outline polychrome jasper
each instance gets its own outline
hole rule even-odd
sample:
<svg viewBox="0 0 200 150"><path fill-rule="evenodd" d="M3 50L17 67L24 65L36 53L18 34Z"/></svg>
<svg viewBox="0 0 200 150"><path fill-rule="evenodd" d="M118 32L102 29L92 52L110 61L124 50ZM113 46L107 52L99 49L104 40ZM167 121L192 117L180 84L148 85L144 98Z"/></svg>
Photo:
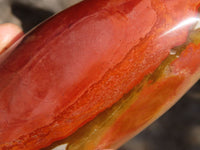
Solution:
<svg viewBox="0 0 200 150"><path fill-rule="evenodd" d="M0 63L0 150L34 150L43 148L58 140L68 138L61 142L68 143L70 150L83 149L88 150L93 149L116 148L128 139L140 131L158 117L180 98L188 88L200 78L200 53L199 30L192 31L198 20L198 12L199 0L178 0L174 1L164 0L86 0L56 15L37 27L24 37L21 43L16 47L11 47L8 55L1 55Z"/></svg>

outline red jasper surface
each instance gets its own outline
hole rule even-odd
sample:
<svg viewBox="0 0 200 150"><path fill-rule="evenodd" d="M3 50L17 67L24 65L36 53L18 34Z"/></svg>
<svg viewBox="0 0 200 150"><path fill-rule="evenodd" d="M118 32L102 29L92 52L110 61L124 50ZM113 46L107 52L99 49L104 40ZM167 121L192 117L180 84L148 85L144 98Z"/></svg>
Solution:
<svg viewBox="0 0 200 150"><path fill-rule="evenodd" d="M173 1L161 0L87 0L64 11L53 17L29 33L17 47L13 51L0 65L0 149L38 149L46 146L59 139L67 137L96 116L101 112L110 107L119 100L127 93L142 81L144 77L152 73L169 54L171 48L186 42L189 26L185 26L175 32L164 34L185 19L196 16L199 0L179 0Z"/></svg>

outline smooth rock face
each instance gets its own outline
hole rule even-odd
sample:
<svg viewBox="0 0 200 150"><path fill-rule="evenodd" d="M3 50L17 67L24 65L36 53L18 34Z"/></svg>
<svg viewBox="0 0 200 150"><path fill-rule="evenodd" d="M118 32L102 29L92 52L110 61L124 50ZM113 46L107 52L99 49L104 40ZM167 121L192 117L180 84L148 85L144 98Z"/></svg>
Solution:
<svg viewBox="0 0 200 150"><path fill-rule="evenodd" d="M199 134L199 126L200 117L199 119L200 109L200 93L199 95L200 87L200 83L197 83L182 99L178 104L165 115L160 119L131 141L124 145L120 150L129 150L133 149L142 150L178 150L196 150L200 149ZM20 25L27 31L35 25L40 22L44 19L61 10L81 0L8 0L0 0L0 23L11 22ZM20 18L23 22L21 24ZM17 19L17 15L20 19ZM14 16L12 12L14 12Z"/></svg>

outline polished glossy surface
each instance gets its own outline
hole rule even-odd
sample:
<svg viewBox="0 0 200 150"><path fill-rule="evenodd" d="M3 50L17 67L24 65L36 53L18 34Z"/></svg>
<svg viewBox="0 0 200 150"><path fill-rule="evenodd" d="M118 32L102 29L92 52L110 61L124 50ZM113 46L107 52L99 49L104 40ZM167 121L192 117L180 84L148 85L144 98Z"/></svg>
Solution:
<svg viewBox="0 0 200 150"><path fill-rule="evenodd" d="M147 126L175 103L200 77L200 40L200 32L198 28L197 30L191 31L186 42L183 44L172 49L171 48L171 53L161 64L154 73L144 78L142 82L127 94L118 102L108 109L99 115L93 120L80 129L71 136L64 140L55 143L49 147L44 150L57 149L58 144L59 145L67 146L67 150L80 150L78 149L88 150L108 148L117 148Z"/></svg>
<svg viewBox="0 0 200 150"><path fill-rule="evenodd" d="M73 133L79 128L94 118L101 112L110 107L142 82L148 76L154 72L170 54L170 50L174 47L185 43L190 27L195 24L195 21L176 28L178 24L188 19L196 17L199 0L193 0L184 1L180 0L174 1L146 0L87 0L59 14L37 28L27 35L19 46L12 52L10 56L3 61L0 66L0 149L38 149L46 146L59 139L65 138ZM190 86L191 82L186 80L186 77L196 81L199 77L198 70L199 72L199 50L197 45L192 52L183 51L188 55L195 53L195 59L187 57L181 56L179 61L173 64L173 73L177 71L177 77L168 79L163 77L163 81L156 83L160 86L167 85L175 90L184 83ZM143 122L130 131L125 127L126 132L122 130L118 134L118 138L114 139L106 133L112 132L116 126L114 121L111 128L105 131L105 138L99 139L100 143L94 146L103 148L112 145L121 138L126 139L127 133L134 134L147 123L150 119L144 120L142 116L137 115L139 111L149 100L145 99L142 104L136 104L141 101L136 101L134 108L140 109L134 115L138 116L138 120ZM161 107L167 102L171 96L169 92L162 104L152 104L146 105L151 111L146 112L141 109L141 113L148 115L159 116L165 109ZM184 70L184 66L191 66L191 72L184 74L182 78L179 68ZM158 92L146 82L144 87L147 87L147 91ZM166 106L167 109L181 94L173 93L175 98L173 102ZM191 64L183 65L180 64L187 62L189 58ZM121 123L125 123L117 114ZM173 81L177 81L177 84L172 85ZM186 90L180 89L182 94ZM133 118L132 122L137 122ZM125 114L126 109L122 110ZM156 97L155 93L152 97Z"/></svg>

